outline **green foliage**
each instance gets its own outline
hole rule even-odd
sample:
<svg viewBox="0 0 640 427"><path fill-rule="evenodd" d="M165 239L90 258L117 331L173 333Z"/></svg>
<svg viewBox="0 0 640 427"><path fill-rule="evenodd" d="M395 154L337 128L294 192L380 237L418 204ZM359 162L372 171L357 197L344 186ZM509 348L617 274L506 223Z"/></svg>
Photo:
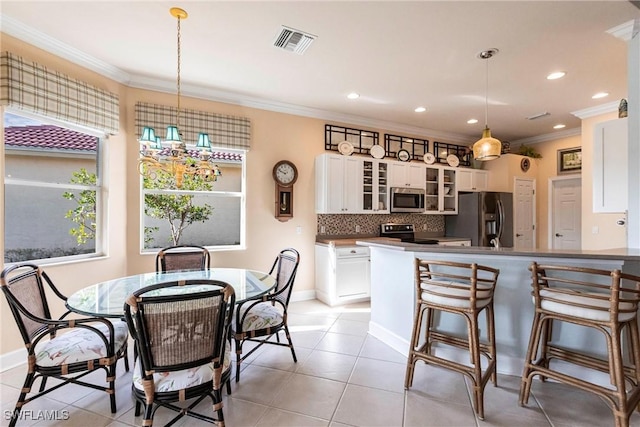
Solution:
<svg viewBox="0 0 640 427"><path fill-rule="evenodd" d="M201 206L194 204L194 195L172 194L145 194L145 214L149 217L168 221L171 234L169 242L173 245L178 245L185 229L195 222L206 222L213 212L213 208L207 204ZM178 190L174 175L164 172L158 172L155 179L144 177L143 182L144 189L151 189ZM213 187L212 183L199 178L185 173L180 190L197 191L211 191ZM156 227L145 227L145 245L150 244L153 240L153 233L159 229Z"/></svg>
<svg viewBox="0 0 640 427"><path fill-rule="evenodd" d="M86 244L90 240L95 238L96 228L96 190L83 190L77 193L69 191L62 194L65 199L77 202L77 207L66 212L65 218L69 219L77 226L69 230L69 234L75 237L78 245ZM89 173L84 167L77 171L72 173L71 184L90 185L95 186L97 183L97 177L95 173Z"/></svg>
<svg viewBox="0 0 640 427"><path fill-rule="evenodd" d="M518 154L532 158L542 158L542 155L536 151L533 147L522 145L519 150Z"/></svg>

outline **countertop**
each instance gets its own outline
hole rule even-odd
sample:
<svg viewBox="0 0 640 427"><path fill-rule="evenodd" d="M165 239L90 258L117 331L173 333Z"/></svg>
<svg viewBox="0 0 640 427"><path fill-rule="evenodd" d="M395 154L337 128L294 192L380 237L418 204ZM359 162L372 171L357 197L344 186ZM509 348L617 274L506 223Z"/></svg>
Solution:
<svg viewBox="0 0 640 427"><path fill-rule="evenodd" d="M402 243L399 239L395 238L375 236L359 235L318 235L316 238L316 244L339 246L356 246L358 241L362 242L377 243ZM428 238L444 242L464 241L471 240L468 239L456 237L428 236ZM429 245L433 247L438 245ZM423 236L415 236L418 237L425 237Z"/></svg>
<svg viewBox="0 0 640 427"><path fill-rule="evenodd" d="M450 246L424 245L395 241L378 241L356 240L356 244L365 246L386 248L387 249L410 252L452 253L476 255L512 256L533 257L570 258L595 259L616 259L640 261L640 249L630 248L622 248L599 250L567 250L533 249L499 248L470 246Z"/></svg>

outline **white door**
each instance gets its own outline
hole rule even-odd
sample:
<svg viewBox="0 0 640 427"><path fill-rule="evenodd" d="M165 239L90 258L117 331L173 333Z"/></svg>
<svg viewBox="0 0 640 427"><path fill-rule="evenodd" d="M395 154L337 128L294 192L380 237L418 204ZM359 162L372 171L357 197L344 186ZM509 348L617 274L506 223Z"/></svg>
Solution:
<svg viewBox="0 0 640 427"><path fill-rule="evenodd" d="M534 249L536 245L535 236L535 180L531 179L515 178L514 186L515 190L514 211L514 228L515 232L514 247L517 249Z"/></svg>
<svg viewBox="0 0 640 427"><path fill-rule="evenodd" d="M552 223L550 228L551 234L551 249L581 249L581 178L570 179L554 180L552 184Z"/></svg>

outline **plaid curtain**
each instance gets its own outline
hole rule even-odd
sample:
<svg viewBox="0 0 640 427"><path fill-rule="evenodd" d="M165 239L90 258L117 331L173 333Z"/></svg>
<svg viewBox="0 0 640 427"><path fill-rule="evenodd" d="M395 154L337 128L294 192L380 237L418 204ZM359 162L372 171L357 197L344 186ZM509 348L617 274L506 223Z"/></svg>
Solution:
<svg viewBox="0 0 640 427"><path fill-rule="evenodd" d="M34 62L28 61L10 52L1 52L0 57L0 104L17 108L26 111L58 119L103 131L109 134L116 134L119 130L119 101L117 95L104 90L99 89L84 82L47 68Z"/></svg>
<svg viewBox="0 0 640 427"><path fill-rule="evenodd" d="M250 146L251 132L251 123L248 118L238 117L194 110L180 109L180 117L179 130L181 134L182 141L193 146L197 142L199 132L208 133L210 139L213 146L248 150ZM140 137L144 127L152 127L158 136L163 138L167 126L176 124L177 107L173 107L137 102L135 108L136 137Z"/></svg>

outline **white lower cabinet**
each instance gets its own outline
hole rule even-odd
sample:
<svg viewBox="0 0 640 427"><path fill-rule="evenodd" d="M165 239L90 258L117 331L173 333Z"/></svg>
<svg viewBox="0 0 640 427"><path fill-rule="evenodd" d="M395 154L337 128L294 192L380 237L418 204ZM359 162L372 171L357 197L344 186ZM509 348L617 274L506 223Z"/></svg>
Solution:
<svg viewBox="0 0 640 427"><path fill-rule="evenodd" d="M370 295L370 265L369 248L362 246L337 246L316 244L315 249L315 287L317 299L331 306L368 300Z"/></svg>

